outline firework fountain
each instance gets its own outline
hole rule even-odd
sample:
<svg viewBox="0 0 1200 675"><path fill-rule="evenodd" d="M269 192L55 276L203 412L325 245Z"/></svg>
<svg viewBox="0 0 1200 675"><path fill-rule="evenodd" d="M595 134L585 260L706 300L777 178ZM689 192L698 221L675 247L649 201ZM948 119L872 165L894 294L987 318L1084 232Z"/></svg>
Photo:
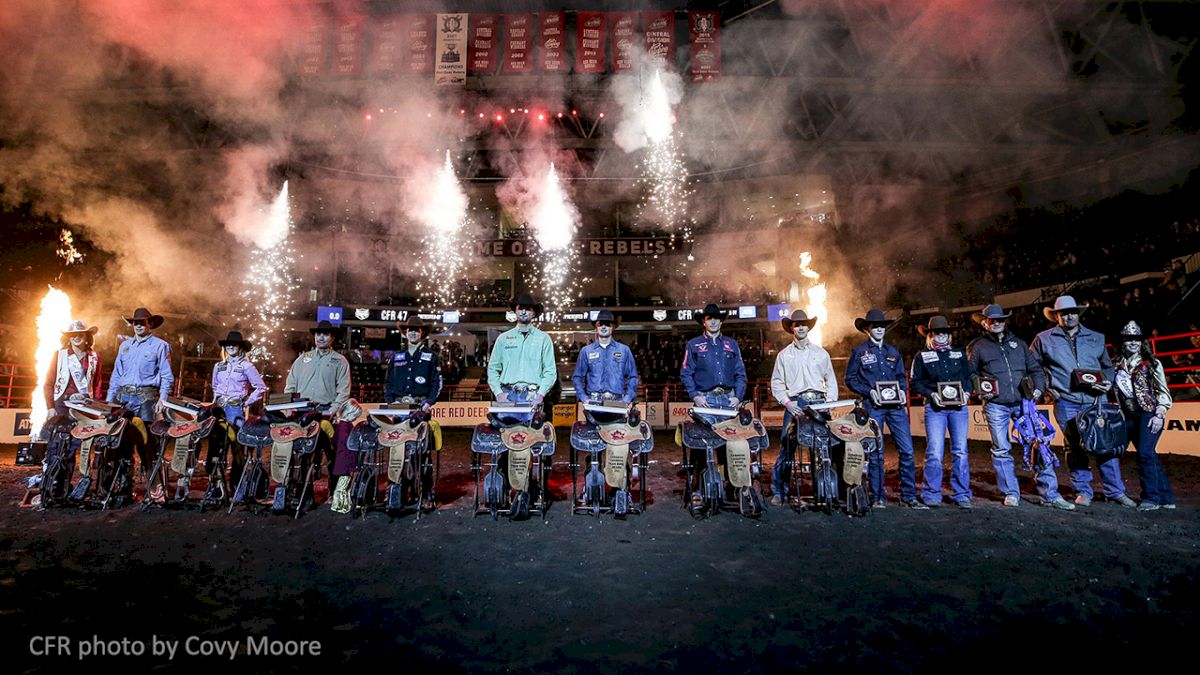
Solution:
<svg viewBox="0 0 1200 675"><path fill-rule="evenodd" d="M292 294L298 287L293 273L294 257L290 242L292 223L288 198L288 184L286 180L278 195L264 214L264 232L244 280L244 289L241 294L243 307L239 315L239 323L247 328L247 338L255 345L248 356L253 360L273 364L282 322L289 314Z"/></svg>
<svg viewBox="0 0 1200 675"><path fill-rule="evenodd" d="M638 208L638 220L656 225L669 235L674 246L677 240L687 243L692 241L692 222L688 210L692 190L680 146L680 136L673 107L682 99L682 83L679 76L653 69L644 80L639 76L636 86L618 87L617 98L624 108L623 118L615 134L616 142L627 152L645 148L639 164L639 176L645 195Z"/></svg>
<svg viewBox="0 0 1200 675"><path fill-rule="evenodd" d="M556 313L570 306L579 295L580 281L577 272L577 252L573 244L575 232L580 219L580 215L563 188L554 164L551 163L529 213L529 222L533 230L538 246L537 260L540 266L538 282L546 309Z"/></svg>
<svg viewBox="0 0 1200 675"><path fill-rule="evenodd" d="M433 307L450 307L455 305L455 291L464 271L462 236L466 225L468 200L455 174L448 149L443 166L437 173L432 192L428 194L428 200L419 205L417 216L426 230L422 240L425 253L421 264L422 278L418 282L418 290L426 309Z"/></svg>
<svg viewBox="0 0 1200 675"><path fill-rule="evenodd" d="M41 385L45 380L55 353L61 346L62 331L66 329L71 320L71 301L66 293L51 286L41 302L39 315L36 320L37 346L35 354L36 374L35 386L32 397L31 426L31 438L36 439L48 416L48 408L42 394Z"/></svg>

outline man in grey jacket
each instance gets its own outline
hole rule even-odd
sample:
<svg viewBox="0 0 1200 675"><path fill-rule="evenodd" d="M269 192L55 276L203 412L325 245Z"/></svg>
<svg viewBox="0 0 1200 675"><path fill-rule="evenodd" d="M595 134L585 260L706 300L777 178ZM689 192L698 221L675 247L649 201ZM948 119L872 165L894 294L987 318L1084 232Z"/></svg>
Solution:
<svg viewBox="0 0 1200 675"><path fill-rule="evenodd" d="M1022 414L1022 401L1026 398L1039 399L1045 387L1044 374L1023 340L1007 330L1007 320L1010 315L998 304L991 304L971 317L984 328L984 333L968 345L968 355L980 381L975 388L984 403L984 411L992 441L991 451L999 489L1004 495L1004 507L1020 506L1020 492L1013 459L1010 432L1012 420ZM1054 466L1043 463L1039 467L1035 456L1036 483L1043 505L1072 511L1075 506L1060 495ZM1022 381L1028 379L1026 393L1022 393Z"/></svg>
<svg viewBox="0 0 1200 675"><path fill-rule="evenodd" d="M1052 307L1043 308L1045 316L1058 325L1038 334L1029 348L1036 362L1045 374L1048 390L1054 400L1054 415L1059 428L1063 431L1072 485L1076 492L1075 505L1090 506L1093 498L1091 459L1084 448L1073 420L1080 411L1092 405L1112 387L1114 368L1105 346L1104 335L1080 325L1080 315L1087 305L1079 305L1072 296L1059 296ZM1127 496L1120 472L1119 457L1097 462L1105 495L1108 499L1128 508L1135 508L1137 503ZM1072 385L1072 373L1076 370L1098 370L1103 372L1104 380L1085 387Z"/></svg>

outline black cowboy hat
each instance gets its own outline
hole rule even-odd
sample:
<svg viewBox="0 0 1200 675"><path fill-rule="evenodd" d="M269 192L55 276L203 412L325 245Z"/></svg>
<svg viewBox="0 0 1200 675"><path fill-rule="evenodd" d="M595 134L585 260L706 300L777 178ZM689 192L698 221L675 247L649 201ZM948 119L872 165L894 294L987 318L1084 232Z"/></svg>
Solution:
<svg viewBox="0 0 1200 675"><path fill-rule="evenodd" d="M340 333L340 328L327 320L321 320L316 326L309 329L310 333L314 334L319 333L325 333L334 336L338 336Z"/></svg>
<svg viewBox="0 0 1200 675"><path fill-rule="evenodd" d="M927 326L919 326L917 330L923 337L930 333L942 332L947 333L951 332L951 328L946 318L941 315L935 315L929 319Z"/></svg>
<svg viewBox="0 0 1200 675"><path fill-rule="evenodd" d="M431 326L418 316L413 315L404 322L397 321L396 326L398 329L405 330L410 328L414 328L420 331L422 338L428 336L431 331Z"/></svg>
<svg viewBox="0 0 1200 675"><path fill-rule="evenodd" d="M715 303L709 303L700 313L694 316L695 320L700 324L703 325L705 318L710 316L725 321L727 317L723 311Z"/></svg>
<svg viewBox="0 0 1200 675"><path fill-rule="evenodd" d="M222 347L227 346L240 346L244 352L249 352L252 348L252 343L248 340L244 339L241 333L237 331L230 331L224 339L218 341L218 345Z"/></svg>
<svg viewBox="0 0 1200 675"><path fill-rule="evenodd" d="M1004 309L999 305L994 303L986 306L979 312L973 312L972 319L977 323L982 324L984 319L1006 319L1011 316L1011 313L1005 313Z"/></svg>
<svg viewBox="0 0 1200 675"><path fill-rule="evenodd" d="M796 324L805 324L810 330L817 321L817 317L809 318L804 310L798 309L792 312L791 316L786 316L781 319L781 324L786 332L791 333Z"/></svg>
<svg viewBox="0 0 1200 675"><path fill-rule="evenodd" d="M515 311L518 306L521 306L533 308L535 316L543 313L543 305L535 300L530 293L524 292L518 294L509 301L509 309Z"/></svg>
<svg viewBox="0 0 1200 675"><path fill-rule="evenodd" d="M1144 341L1146 338L1141 328L1136 322L1131 320L1124 326L1120 332L1121 341Z"/></svg>
<svg viewBox="0 0 1200 675"><path fill-rule="evenodd" d="M871 326L878 325L890 326L895 322L886 318L882 310L875 308L871 308L867 313L865 317L855 318L854 323L855 328L860 332L867 332Z"/></svg>
<svg viewBox="0 0 1200 675"><path fill-rule="evenodd" d="M131 324L136 320L142 320L147 322L147 326L152 330L163 324L163 316L153 314L146 308L140 307L135 309L132 317L123 317L127 324Z"/></svg>
<svg viewBox="0 0 1200 675"><path fill-rule="evenodd" d="M601 321L612 323L614 327L619 326L620 322L619 318L615 318L611 311L606 309L602 309L597 312L595 317L591 322L594 327Z"/></svg>
<svg viewBox="0 0 1200 675"><path fill-rule="evenodd" d="M70 324L62 333L65 335L76 334L83 334L94 335L99 331L97 326L86 327L86 325L83 321L77 320L73 320Z"/></svg>

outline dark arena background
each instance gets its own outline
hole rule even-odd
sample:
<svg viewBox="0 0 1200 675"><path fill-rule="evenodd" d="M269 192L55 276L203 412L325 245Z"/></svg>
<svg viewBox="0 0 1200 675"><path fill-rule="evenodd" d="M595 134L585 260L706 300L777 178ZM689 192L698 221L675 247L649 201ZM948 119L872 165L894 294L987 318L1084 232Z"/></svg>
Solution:
<svg viewBox="0 0 1200 675"><path fill-rule="evenodd" d="M1196 39L1200 2L1178 1L1018 0L405 1L388 0L6 0L0 4L0 627L8 671L309 672L345 666L473 672L1072 671L1189 670L1200 609L1200 204ZM886 506L861 517L769 504L758 519L731 512L692 518L676 426L691 419L679 369L704 307L716 303L746 362L746 399L771 436L755 486L768 496L784 413L769 387L776 356L791 340L779 321L800 308L818 319L810 338L830 352L843 400L851 350L865 339L854 320L882 308L907 369L925 342L916 328L945 315L958 348L981 334L971 315L993 301L1012 313L1008 329L1027 342L1052 325L1042 311L1065 294L1088 306L1081 319L1118 353L1122 326L1136 320L1163 366L1172 403L1157 447L1178 508L1136 511L1103 498L1073 511L1042 508L1030 471L1020 472L1021 506L1003 507L981 402L969 402L970 509L902 509L896 445L885 435ZM61 334L72 319L93 327L102 394L137 307L165 318L154 334L169 343L174 396L212 401L211 375L229 331L244 333L271 394L278 394L318 320L331 321L359 403L384 403L384 370L404 345L399 322L427 321L445 385L431 416L442 427L434 510L420 515L338 514L322 474L312 509L293 519L263 507L144 509L147 467L134 463L133 504L103 510L40 505L42 393ZM546 488L549 510L524 522L474 513L480 470L472 464L472 430L489 419L488 362L498 336L516 321L508 301L527 292L545 305L535 324L553 339L559 382L546 401L558 442ZM624 519L575 513L570 425L581 418L571 377L599 309L613 311L638 369L637 403L656 440L640 479L647 508ZM1131 447L1119 461L1129 496L1143 500L1138 454ZM926 449L920 397L910 408L919 479ZM210 481L201 461L189 489L197 500ZM1064 459L1057 473L1066 500L1075 499ZM800 475L802 503L814 488L811 470Z"/></svg>

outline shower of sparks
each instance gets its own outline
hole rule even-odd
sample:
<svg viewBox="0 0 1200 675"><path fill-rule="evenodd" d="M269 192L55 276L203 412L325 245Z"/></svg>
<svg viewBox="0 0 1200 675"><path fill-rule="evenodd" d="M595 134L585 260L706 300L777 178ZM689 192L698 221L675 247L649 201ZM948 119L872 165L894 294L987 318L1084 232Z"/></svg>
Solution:
<svg viewBox="0 0 1200 675"><path fill-rule="evenodd" d="M64 264L68 266L82 261L84 256L74 247L73 234L69 229L63 228L60 233L59 239L61 246L56 250L56 254L65 261Z"/></svg>
<svg viewBox="0 0 1200 675"><path fill-rule="evenodd" d="M690 246L693 240L692 221L688 211L693 191L678 143L680 136L675 127L675 117L670 98L660 72L656 70L648 81L642 103L637 115L647 143L640 165L640 178L645 196L638 208L637 221L653 224L668 235L672 249L677 245ZM686 274L689 259L681 257L676 274Z"/></svg>
<svg viewBox="0 0 1200 675"><path fill-rule="evenodd" d="M538 274L537 285L541 292L546 310L555 315L570 307L579 296L582 280L577 275L578 259L573 240L579 215L564 190L552 163L529 219L538 245L536 259L540 267Z"/></svg>
<svg viewBox="0 0 1200 675"><path fill-rule="evenodd" d="M288 199L288 183L285 182L279 194L264 214L264 227L275 233L275 244L266 249L256 249L244 279L244 289L241 294L243 306L238 319L253 347L248 356L254 361L270 364L274 363L276 349L281 332L282 321L289 316L292 296L298 285L293 275L294 257L290 242L292 224Z"/></svg>
<svg viewBox="0 0 1200 675"><path fill-rule="evenodd" d="M468 201L455 174L448 150L444 164L437 174L433 188L419 215L426 232L422 240L425 253L421 265L422 276L416 285L425 309L448 308L456 305L456 290L464 272L462 235L466 221Z"/></svg>
<svg viewBox="0 0 1200 675"><path fill-rule="evenodd" d="M37 346L35 354L36 383L41 383L45 381L50 365L56 351L61 348L62 331L67 328L71 320L71 302L66 293L50 286L48 291L41 301L39 313L36 320ZM35 387L32 399L32 409L30 414L31 430L31 439L37 438L48 416L48 410L41 387Z"/></svg>
<svg viewBox="0 0 1200 675"><path fill-rule="evenodd" d="M807 303L805 307L805 313L811 318L816 316L819 320L809 334L809 340L818 345L822 345L822 338L821 325L829 321L828 311L826 306L827 290L826 284L819 281L821 275L811 268L812 256L808 251L800 253L800 272L803 277L809 280L809 285L806 291Z"/></svg>

